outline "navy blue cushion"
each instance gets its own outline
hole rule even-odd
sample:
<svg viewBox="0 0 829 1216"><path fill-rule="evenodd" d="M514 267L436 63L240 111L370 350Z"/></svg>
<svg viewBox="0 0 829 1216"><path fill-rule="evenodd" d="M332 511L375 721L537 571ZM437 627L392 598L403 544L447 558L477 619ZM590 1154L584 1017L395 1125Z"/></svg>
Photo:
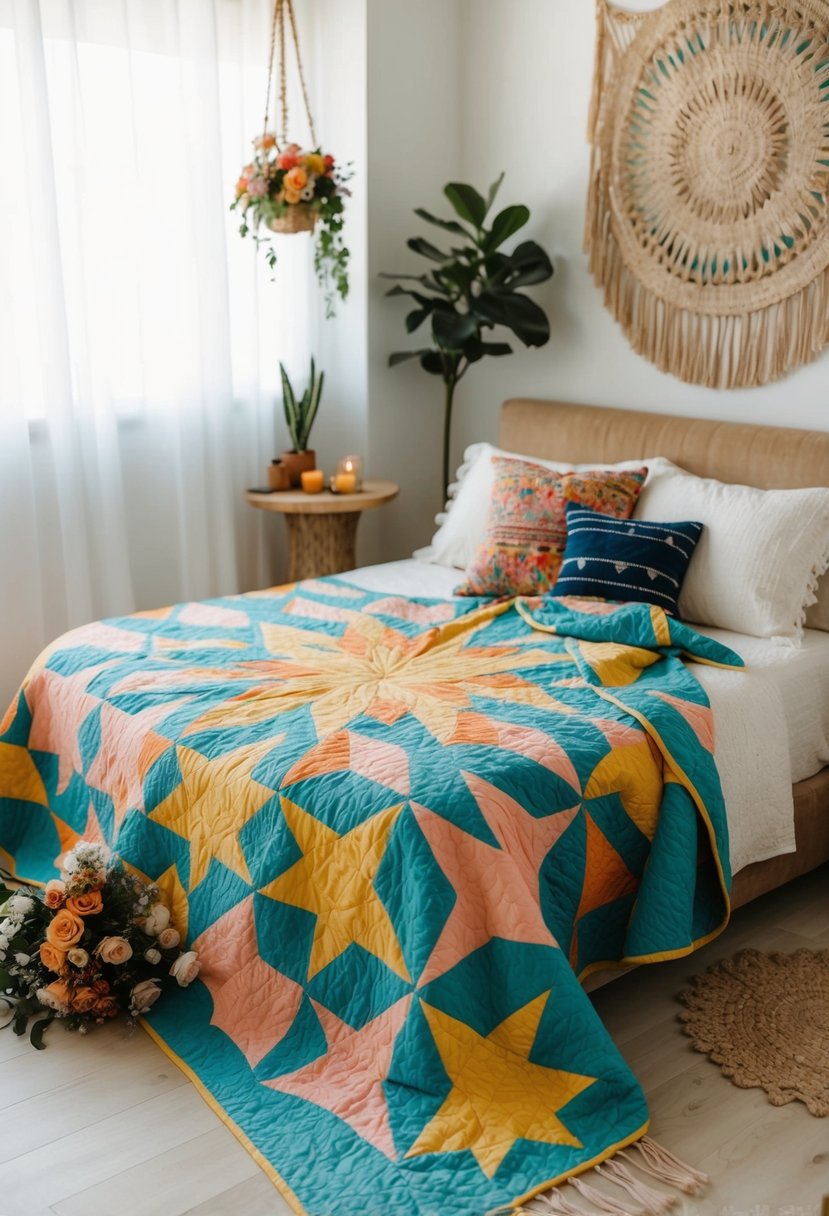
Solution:
<svg viewBox="0 0 829 1216"><path fill-rule="evenodd" d="M697 522L660 523L646 520L616 519L571 502L567 507L566 515L568 536L559 575L552 592L554 596L576 596L651 603L663 607L669 614L678 615L679 592L704 525Z"/></svg>

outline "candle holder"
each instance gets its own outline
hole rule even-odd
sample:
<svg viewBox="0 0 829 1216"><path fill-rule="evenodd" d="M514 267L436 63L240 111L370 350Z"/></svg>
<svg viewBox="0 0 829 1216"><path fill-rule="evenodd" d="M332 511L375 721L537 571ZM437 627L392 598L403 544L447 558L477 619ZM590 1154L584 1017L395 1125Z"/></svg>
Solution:
<svg viewBox="0 0 829 1216"><path fill-rule="evenodd" d="M335 474L331 477L331 490L335 493L352 493L359 492L362 488L363 483L362 474L362 459L358 456L345 456L339 460Z"/></svg>

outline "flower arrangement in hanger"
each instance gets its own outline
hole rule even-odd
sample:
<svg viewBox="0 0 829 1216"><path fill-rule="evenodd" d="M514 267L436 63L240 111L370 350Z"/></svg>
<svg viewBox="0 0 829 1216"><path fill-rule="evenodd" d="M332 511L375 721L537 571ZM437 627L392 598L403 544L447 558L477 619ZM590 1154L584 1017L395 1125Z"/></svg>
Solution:
<svg viewBox="0 0 829 1216"><path fill-rule="evenodd" d="M350 195L346 185L351 176L350 169L339 167L333 156L323 152L315 131L305 79L292 0L275 0L263 132L253 139L254 157L244 168L236 184L231 210L241 211L240 236L252 235L257 244L265 247L266 261L274 270L278 256L270 235L259 235L262 228L277 234L317 233L314 256L315 271L325 294L326 316L334 316L336 295L345 301L349 287L348 273L349 251L342 238L344 223L344 199ZM288 140L287 69L285 47L288 30L292 41L312 145L308 150ZM279 79L280 139L268 129L271 88L277 45L279 50Z"/></svg>

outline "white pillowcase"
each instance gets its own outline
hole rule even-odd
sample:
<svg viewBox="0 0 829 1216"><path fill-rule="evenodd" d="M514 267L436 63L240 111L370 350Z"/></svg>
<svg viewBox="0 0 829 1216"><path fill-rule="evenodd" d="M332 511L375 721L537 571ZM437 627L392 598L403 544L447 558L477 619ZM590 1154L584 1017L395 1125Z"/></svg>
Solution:
<svg viewBox="0 0 829 1216"><path fill-rule="evenodd" d="M665 521L696 520L705 525L680 593L679 606L682 619L764 638L780 638L799 645L807 605L815 603L818 578L826 572L829 561L829 489L763 490L696 477L666 462L649 479L637 502L635 518Z"/></svg>
<svg viewBox="0 0 829 1216"><path fill-rule="evenodd" d="M576 465L563 461L548 461L499 449L488 443L479 443L466 448L464 461L457 471L457 481L450 486L446 511L435 518L439 526L428 547L416 551L413 555L418 560L464 569L469 565L478 546L485 538L487 517L495 478L492 456L529 461L558 472L580 472L597 469L626 470L648 465L649 470L663 466L672 467L664 458L634 459L612 464L600 461Z"/></svg>

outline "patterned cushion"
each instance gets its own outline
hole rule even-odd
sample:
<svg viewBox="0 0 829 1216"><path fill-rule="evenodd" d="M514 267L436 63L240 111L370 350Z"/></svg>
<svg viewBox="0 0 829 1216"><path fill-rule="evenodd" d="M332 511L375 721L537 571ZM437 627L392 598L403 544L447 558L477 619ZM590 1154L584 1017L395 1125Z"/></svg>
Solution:
<svg viewBox="0 0 829 1216"><path fill-rule="evenodd" d="M684 578L703 528L699 522L659 523L647 520L625 520L611 519L571 502L566 511L568 536L560 573L552 594L558 596L587 596L619 601L634 601L656 604L672 615L678 615L678 598Z"/></svg>
<svg viewBox="0 0 829 1216"><path fill-rule="evenodd" d="M459 595L535 595L548 593L557 579L566 540L566 506L571 502L590 507L603 514L626 519L630 517L647 474L647 468L630 471L597 470L561 473L533 462L492 456L495 478L488 514L486 538L477 548L466 573L466 580L455 592Z"/></svg>

